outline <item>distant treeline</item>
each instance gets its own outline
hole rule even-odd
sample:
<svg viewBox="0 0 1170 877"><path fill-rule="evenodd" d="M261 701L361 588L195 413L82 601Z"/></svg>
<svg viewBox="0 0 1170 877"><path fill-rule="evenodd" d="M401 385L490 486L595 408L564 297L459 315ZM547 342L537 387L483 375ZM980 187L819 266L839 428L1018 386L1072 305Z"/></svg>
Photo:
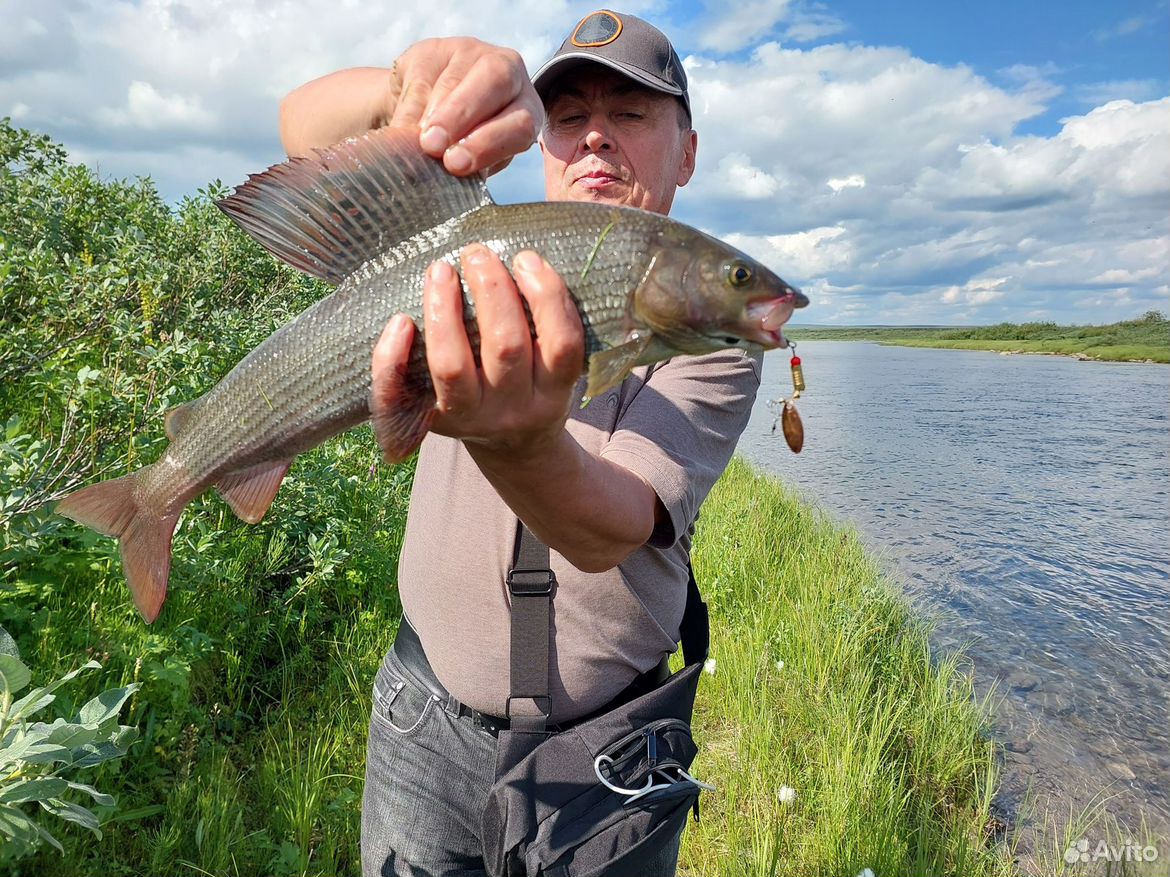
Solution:
<svg viewBox="0 0 1170 877"><path fill-rule="evenodd" d="M1170 362L1170 321L1162 312L1150 310L1139 318L1100 326L1061 326L1054 322L1010 323L970 327L793 327L786 333L794 339L867 340L907 346L995 350L1005 352L1061 354L1096 360Z"/></svg>

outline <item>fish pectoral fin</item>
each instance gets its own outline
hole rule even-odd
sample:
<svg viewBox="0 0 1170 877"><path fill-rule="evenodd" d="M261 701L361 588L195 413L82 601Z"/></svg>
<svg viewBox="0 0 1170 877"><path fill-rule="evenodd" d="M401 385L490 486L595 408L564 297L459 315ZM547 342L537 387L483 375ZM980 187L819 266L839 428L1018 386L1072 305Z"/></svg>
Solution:
<svg viewBox="0 0 1170 877"><path fill-rule="evenodd" d="M185 429L190 420L190 416L193 411L195 404L194 400L179 405L167 411L164 416L165 433L170 441L174 441Z"/></svg>
<svg viewBox="0 0 1170 877"><path fill-rule="evenodd" d="M179 511L161 516L139 506L136 499L136 488L145 469L132 474L85 487L65 497L57 506L55 511L106 535L118 538L126 578L136 606L147 623L153 622L158 616L167 593L173 534L179 518Z"/></svg>
<svg viewBox="0 0 1170 877"><path fill-rule="evenodd" d="M263 462L248 468L227 474L216 483L216 489L238 517L247 523L256 523L261 520L273 501L292 463L292 458Z"/></svg>
<svg viewBox="0 0 1170 877"><path fill-rule="evenodd" d="M621 383L637 365L644 364L648 353L661 347L653 333L648 331L640 331L632 334L631 340L609 349L593 354L589 359L588 380L583 399L583 404Z"/></svg>

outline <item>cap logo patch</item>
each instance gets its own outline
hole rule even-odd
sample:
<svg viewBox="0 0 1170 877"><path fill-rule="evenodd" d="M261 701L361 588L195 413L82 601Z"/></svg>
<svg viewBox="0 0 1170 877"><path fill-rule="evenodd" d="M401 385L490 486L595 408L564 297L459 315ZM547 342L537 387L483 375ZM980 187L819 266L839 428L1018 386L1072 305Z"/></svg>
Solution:
<svg viewBox="0 0 1170 877"><path fill-rule="evenodd" d="M620 35L622 28L622 23L618 16L608 11L599 11L589 15L580 22L571 37L571 41L574 46L585 48L603 46L613 42Z"/></svg>

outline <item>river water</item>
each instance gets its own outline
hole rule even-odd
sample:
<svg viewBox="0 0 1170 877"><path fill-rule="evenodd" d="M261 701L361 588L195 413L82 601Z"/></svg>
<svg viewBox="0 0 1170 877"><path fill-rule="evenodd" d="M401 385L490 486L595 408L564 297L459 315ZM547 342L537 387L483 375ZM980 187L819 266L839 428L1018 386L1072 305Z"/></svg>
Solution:
<svg viewBox="0 0 1170 877"><path fill-rule="evenodd" d="M767 354L760 397L738 450L840 521L853 524L924 613L936 621L935 644L943 650L964 649L981 692L997 684L996 736L1006 747L1000 806L1015 820L1026 797L1033 798L1032 819L1065 819L1095 803L1133 829L1144 824L1164 842L1170 835L1170 746L1170 538L1170 366L1081 362L1070 358L879 346L869 342L799 342L808 388L798 403L807 439L799 457L771 432L774 412L766 402L792 393L787 350Z"/></svg>

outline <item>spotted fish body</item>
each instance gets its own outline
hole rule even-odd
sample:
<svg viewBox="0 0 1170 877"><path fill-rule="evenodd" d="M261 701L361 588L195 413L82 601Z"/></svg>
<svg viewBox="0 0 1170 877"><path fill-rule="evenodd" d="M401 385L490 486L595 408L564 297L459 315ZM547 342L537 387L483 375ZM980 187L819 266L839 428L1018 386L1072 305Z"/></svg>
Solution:
<svg viewBox="0 0 1170 877"><path fill-rule="evenodd" d="M808 299L763 267L719 241L658 214L598 204L542 203L496 206L479 178L454 178L418 150L412 133L383 129L308 158L292 160L253 177L220 206L274 255L338 287L260 344L205 395L170 412L166 423L170 445L159 461L129 475L81 489L61 502L56 511L120 539L124 568L136 604L147 622L156 619L166 594L173 531L183 507L213 484L242 519L255 523L265 514L295 456L370 418L370 356L383 327L393 314L406 313L421 326L423 277L429 265L439 259L456 267L463 246L483 242L508 264L520 250L536 249L565 280L584 325L590 396L619 383L633 367L681 353L702 353L736 346L754 350L783 345L780 325ZM423 333L417 333L406 378L411 397L374 425L388 458L403 459L421 442L434 411ZM470 298L465 294L465 323L473 350L478 354L479 335Z"/></svg>

